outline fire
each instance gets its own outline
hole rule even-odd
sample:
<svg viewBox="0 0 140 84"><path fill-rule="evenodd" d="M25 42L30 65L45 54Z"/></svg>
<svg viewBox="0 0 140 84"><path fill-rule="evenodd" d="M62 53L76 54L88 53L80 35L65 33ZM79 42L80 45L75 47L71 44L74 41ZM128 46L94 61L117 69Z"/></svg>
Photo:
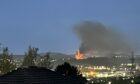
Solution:
<svg viewBox="0 0 140 84"><path fill-rule="evenodd" d="M78 50L75 55L75 57L77 60L84 59L84 54L83 54Z"/></svg>

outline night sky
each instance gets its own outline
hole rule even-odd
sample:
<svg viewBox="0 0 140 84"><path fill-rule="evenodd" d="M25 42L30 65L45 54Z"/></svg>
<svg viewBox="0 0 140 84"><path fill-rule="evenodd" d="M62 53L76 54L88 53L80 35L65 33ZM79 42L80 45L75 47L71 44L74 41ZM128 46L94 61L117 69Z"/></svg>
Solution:
<svg viewBox="0 0 140 84"><path fill-rule="evenodd" d="M52 51L57 52L70 53L74 53L79 47L80 43L79 39L73 31L73 27L77 24L83 21L96 21L100 22L117 30L122 32L126 38L128 38L131 43L138 48L140 47L140 36L140 4L139 6L140 0L0 0L0 42L4 46L8 46L11 52L15 54L23 54L27 49L29 45L40 48L40 52Z"/></svg>

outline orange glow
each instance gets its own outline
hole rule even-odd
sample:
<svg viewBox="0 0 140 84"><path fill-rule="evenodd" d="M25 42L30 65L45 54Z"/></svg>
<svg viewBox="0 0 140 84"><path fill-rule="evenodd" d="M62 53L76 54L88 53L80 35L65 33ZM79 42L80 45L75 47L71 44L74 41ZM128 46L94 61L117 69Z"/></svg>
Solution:
<svg viewBox="0 0 140 84"><path fill-rule="evenodd" d="M97 74L96 73L95 71L90 71L90 75L92 76Z"/></svg>
<svg viewBox="0 0 140 84"><path fill-rule="evenodd" d="M77 60L84 59L84 54L83 54L78 50L75 55L75 57Z"/></svg>

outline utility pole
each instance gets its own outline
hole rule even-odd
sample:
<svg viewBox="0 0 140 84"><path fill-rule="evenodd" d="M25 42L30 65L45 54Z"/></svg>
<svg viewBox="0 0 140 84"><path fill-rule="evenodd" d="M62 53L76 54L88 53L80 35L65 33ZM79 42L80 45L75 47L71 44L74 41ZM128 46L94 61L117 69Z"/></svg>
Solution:
<svg viewBox="0 0 140 84"><path fill-rule="evenodd" d="M131 68L131 73L134 77L134 72L135 66L134 61L135 63L134 52L132 50L131 55L131 65L132 63Z"/></svg>
<svg viewBox="0 0 140 84"><path fill-rule="evenodd" d="M0 42L0 55L2 51L2 44Z"/></svg>

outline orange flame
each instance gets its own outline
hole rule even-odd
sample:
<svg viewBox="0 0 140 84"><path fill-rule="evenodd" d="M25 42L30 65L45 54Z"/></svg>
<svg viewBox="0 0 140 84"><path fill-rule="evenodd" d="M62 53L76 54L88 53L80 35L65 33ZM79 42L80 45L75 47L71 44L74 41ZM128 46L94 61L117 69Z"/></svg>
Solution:
<svg viewBox="0 0 140 84"><path fill-rule="evenodd" d="M78 50L75 55L75 57L77 60L84 59L84 54L83 54Z"/></svg>

